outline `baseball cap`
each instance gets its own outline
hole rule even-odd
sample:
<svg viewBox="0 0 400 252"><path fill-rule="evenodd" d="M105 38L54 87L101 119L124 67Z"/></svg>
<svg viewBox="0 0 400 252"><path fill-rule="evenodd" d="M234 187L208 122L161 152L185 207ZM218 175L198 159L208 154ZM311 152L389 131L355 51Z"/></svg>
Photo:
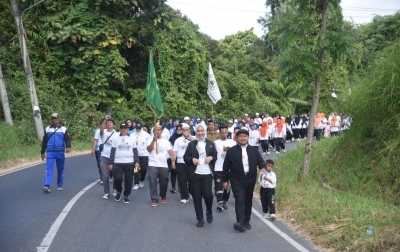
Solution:
<svg viewBox="0 0 400 252"><path fill-rule="evenodd" d="M230 119L228 122L229 123L233 123Z"/></svg>
<svg viewBox="0 0 400 252"><path fill-rule="evenodd" d="M50 116L53 118L60 118L60 115L59 114L55 112L56 113L54 113Z"/></svg>
<svg viewBox="0 0 400 252"><path fill-rule="evenodd" d="M184 120L190 120L190 118L186 116L185 118L184 116Z"/></svg>
<svg viewBox="0 0 400 252"><path fill-rule="evenodd" d="M120 128L129 128L128 124L126 122L122 122L120 125Z"/></svg>
<svg viewBox="0 0 400 252"><path fill-rule="evenodd" d="M142 126L141 123L137 123L135 128L137 129L140 128L141 130Z"/></svg>
<svg viewBox="0 0 400 252"><path fill-rule="evenodd" d="M240 129L236 134L236 138L237 137L241 134L243 133L247 135L248 136L249 136L249 132L248 131L244 129Z"/></svg>
<svg viewBox="0 0 400 252"><path fill-rule="evenodd" d="M182 129L186 128L190 128L190 126L186 123L182 123L182 126L181 124Z"/></svg>

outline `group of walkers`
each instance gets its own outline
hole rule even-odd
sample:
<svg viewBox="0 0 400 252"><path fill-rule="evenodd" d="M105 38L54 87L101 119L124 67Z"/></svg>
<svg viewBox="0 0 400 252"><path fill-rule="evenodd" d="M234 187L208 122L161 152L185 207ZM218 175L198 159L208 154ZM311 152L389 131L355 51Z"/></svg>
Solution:
<svg viewBox="0 0 400 252"><path fill-rule="evenodd" d="M147 175L152 208L160 203L167 203L167 192L169 181L171 181L171 193L180 193L181 203L189 203L190 195L193 200L197 221L197 227L203 227L205 219L209 223L213 223L213 198L215 194L217 204L216 209L221 212L229 209L227 204L232 190L235 200L236 223L234 229L242 232L251 228L250 220L254 187L257 180L261 187L260 192L264 217L274 221L275 215L274 199L276 182L276 175L272 170L274 163L269 159L265 162L259 150L260 144L264 155L268 155L271 148L275 148L276 153L285 152L285 142L303 138L309 121L306 115L295 115L293 119L289 115L285 117L270 117L267 112L262 117L257 113L251 118L247 116L232 118L225 124L212 120L193 119L186 117L181 120L169 120L168 125L160 119L152 129L136 120L129 119L119 124L119 133L114 128L116 124L108 113L100 123L99 128L95 130L91 155L96 157L99 174L104 193L103 199L109 199L111 194L110 184L112 181L112 194L115 200L130 203L129 197L132 191L144 187ZM71 143L67 129L60 125L60 116L56 113L52 113L52 125L47 127L42 144L42 160L46 158L44 153L47 149L47 170L43 191L49 194L54 163L56 160L58 173L57 190L62 190L65 153L70 151ZM329 128L332 135L336 135L335 127L344 128L340 117L335 113L327 119L321 114L317 115L316 130L320 132ZM203 198L206 206L205 217L202 202ZM257 179L257 168L261 170ZM214 182L214 192L211 190Z"/></svg>

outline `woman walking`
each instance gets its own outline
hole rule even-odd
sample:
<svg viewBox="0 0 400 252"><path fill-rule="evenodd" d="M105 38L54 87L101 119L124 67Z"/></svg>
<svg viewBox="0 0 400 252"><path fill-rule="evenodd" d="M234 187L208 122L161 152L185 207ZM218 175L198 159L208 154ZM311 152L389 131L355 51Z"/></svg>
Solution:
<svg viewBox="0 0 400 252"><path fill-rule="evenodd" d="M188 144L187 148L184 155L184 160L187 165L187 170L189 181L189 189L193 199L197 220L197 227L203 227L204 223L204 219L202 203L202 198L204 199L206 207L206 215L208 223L212 223L213 219L212 210L213 197L212 188L213 175L215 162L217 158L217 152L213 142L205 138L205 127L201 124L196 127L196 139Z"/></svg>

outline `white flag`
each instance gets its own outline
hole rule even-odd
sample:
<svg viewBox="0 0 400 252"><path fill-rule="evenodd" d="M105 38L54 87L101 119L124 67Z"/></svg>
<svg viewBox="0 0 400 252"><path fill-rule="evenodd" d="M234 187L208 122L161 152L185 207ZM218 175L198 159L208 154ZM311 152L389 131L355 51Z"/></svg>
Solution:
<svg viewBox="0 0 400 252"><path fill-rule="evenodd" d="M214 104L216 104L221 98L221 96L219 88L216 80L214 76L212 68L211 63L209 63L208 82L208 88L207 93Z"/></svg>

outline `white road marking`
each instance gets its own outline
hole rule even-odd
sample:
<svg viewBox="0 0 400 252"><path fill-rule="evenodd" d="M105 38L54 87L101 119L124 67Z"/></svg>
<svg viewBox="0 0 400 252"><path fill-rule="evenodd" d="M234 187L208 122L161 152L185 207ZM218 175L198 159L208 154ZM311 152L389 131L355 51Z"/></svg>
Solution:
<svg viewBox="0 0 400 252"><path fill-rule="evenodd" d="M266 220L256 209L252 208L252 212L258 217L267 225L274 231L284 239L292 245L298 250L302 252L309 252L309 251L294 240L285 233L278 228L269 221Z"/></svg>
<svg viewBox="0 0 400 252"><path fill-rule="evenodd" d="M37 252L47 252L62 223L69 212L72 208L73 206L82 195L92 187L97 184L100 180L97 180L87 186L83 189L71 199L54 222L49 231L44 238L41 243L39 247L37 247Z"/></svg>

